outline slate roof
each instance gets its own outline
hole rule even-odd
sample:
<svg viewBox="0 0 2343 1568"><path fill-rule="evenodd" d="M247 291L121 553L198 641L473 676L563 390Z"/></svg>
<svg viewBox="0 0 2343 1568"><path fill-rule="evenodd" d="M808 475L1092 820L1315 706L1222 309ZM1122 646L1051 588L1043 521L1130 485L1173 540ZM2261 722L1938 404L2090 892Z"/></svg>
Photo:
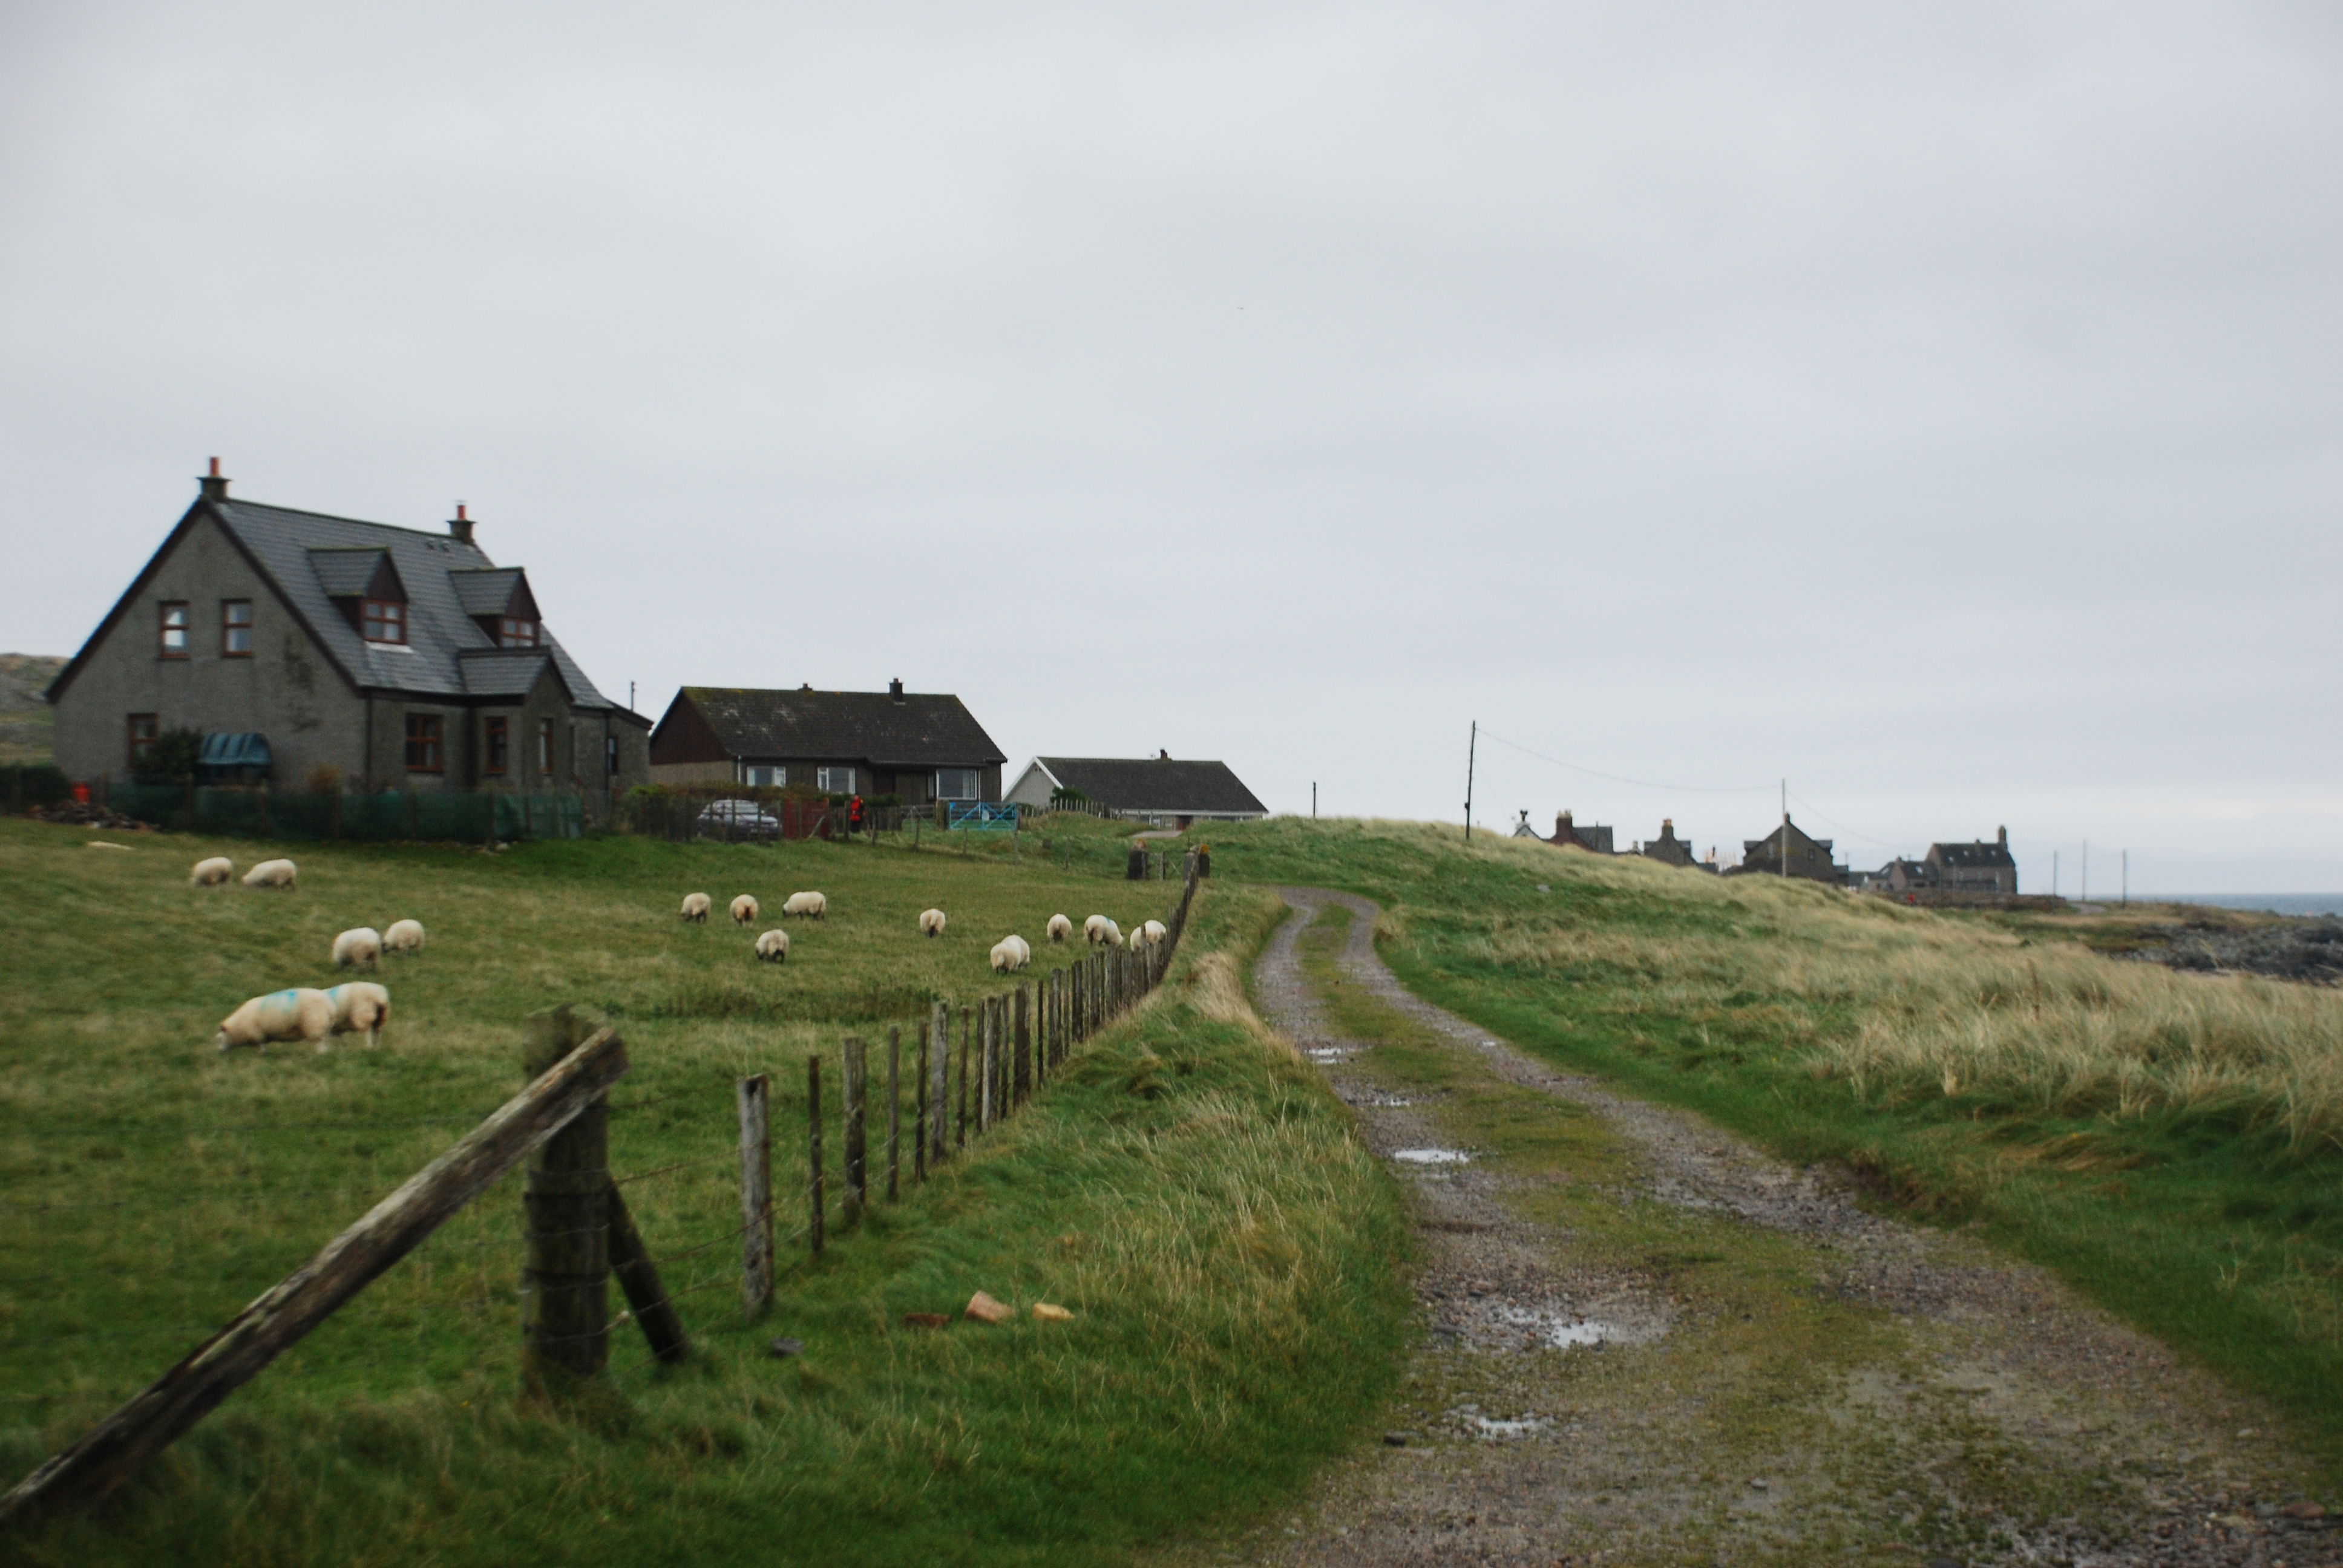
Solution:
<svg viewBox="0 0 2343 1568"><path fill-rule="evenodd" d="M1114 810L1165 813L1241 813L1267 815L1267 809L1222 761L1158 759L1091 759L1041 757L1036 759L1060 784Z"/></svg>
<svg viewBox="0 0 2343 1568"><path fill-rule="evenodd" d="M1968 869L2015 869L2015 861L2005 843L1988 841L1977 841L1969 843L1932 843L1927 858L1947 868Z"/></svg>
<svg viewBox="0 0 2343 1568"><path fill-rule="evenodd" d="M524 576L519 568L453 569L449 575L458 600L467 614L477 617L503 615L513 598L514 590Z"/></svg>
<svg viewBox="0 0 2343 1568"><path fill-rule="evenodd" d="M491 615L501 608L522 568L499 568L476 546L445 535L240 501L211 501L208 508L269 576L340 667L360 686L449 697L484 694L475 680L491 681L487 695L518 695L518 671L499 667L473 674L468 667L478 653L503 651L474 620L468 601L478 602L475 573L507 580ZM368 644L335 607L332 595L360 592L387 555L407 596L407 645ZM601 694L557 641L543 632L539 648L510 652L527 657L533 682L538 661L549 657L578 707L624 710Z"/></svg>
<svg viewBox="0 0 2343 1568"><path fill-rule="evenodd" d="M861 759L879 767L977 766L1004 763L1007 759L956 695L905 693L900 701L890 693L686 687L679 695L693 704L731 758L774 760Z"/></svg>
<svg viewBox="0 0 2343 1568"><path fill-rule="evenodd" d="M534 687L551 658L543 648L522 648L468 649L458 654L458 665L466 693L471 696L524 698Z"/></svg>

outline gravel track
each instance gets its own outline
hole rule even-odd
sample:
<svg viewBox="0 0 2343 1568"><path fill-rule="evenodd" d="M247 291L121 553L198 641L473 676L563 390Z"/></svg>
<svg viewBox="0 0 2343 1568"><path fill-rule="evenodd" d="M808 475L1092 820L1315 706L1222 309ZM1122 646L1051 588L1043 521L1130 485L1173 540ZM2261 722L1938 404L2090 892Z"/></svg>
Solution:
<svg viewBox="0 0 2343 1568"><path fill-rule="evenodd" d="M1295 910L1259 962L1255 992L1269 1020L1322 1066L1371 1146L1402 1175L1422 1238L1414 1282L1424 1331L1383 1442L1333 1467L1304 1506L1223 1554L1272 1563L1845 1563L2343 1565L2343 1532L2284 1513L2308 1468L2274 1440L2269 1412L2077 1298L2054 1279L1976 1241L1867 1212L1843 1175L1790 1167L1692 1115L1625 1097L1593 1078L1559 1071L1404 990L1373 950L1373 904L1348 894L1282 889ZM1339 964L1348 980L1447 1041L1478 1082L1551 1098L1556 1118L1591 1111L1632 1176L1607 1198L1671 1235L1696 1218L1728 1244L1684 1260L1661 1251L1623 1266L1617 1250L1576 1245L1551 1195L1593 1178L1569 1162L1416 1162L1458 1141L1448 1105L1376 1073L1374 1040L1339 1038L1301 966L1296 940L1322 907L1339 901L1355 914ZM1780 1412L1782 1436L1746 1441L1725 1412L1750 1409L1767 1333L1762 1308L1735 1312L1733 1270L1790 1269L1801 1311L1843 1313L1850 1352Z"/></svg>

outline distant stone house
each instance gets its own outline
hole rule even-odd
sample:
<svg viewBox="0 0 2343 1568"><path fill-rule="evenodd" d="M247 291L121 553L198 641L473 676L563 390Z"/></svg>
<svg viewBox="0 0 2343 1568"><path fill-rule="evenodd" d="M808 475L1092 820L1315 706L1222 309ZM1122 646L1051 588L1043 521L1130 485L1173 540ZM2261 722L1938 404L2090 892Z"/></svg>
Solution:
<svg viewBox="0 0 2343 1568"><path fill-rule="evenodd" d="M1892 895L2015 897L2018 891L2016 865L2007 848L2006 827L1998 829L1996 841L1935 842L1922 859L1897 859L1860 879L1862 888Z"/></svg>
<svg viewBox="0 0 2343 1568"><path fill-rule="evenodd" d="M653 782L670 785L721 783L900 798L905 804L1000 801L1004 756L957 695L909 693L894 679L886 692L688 687L680 689L650 736L649 769Z"/></svg>
<svg viewBox="0 0 2343 1568"><path fill-rule="evenodd" d="M1744 874L1784 875L1785 840L1788 875L1843 886L1849 880L1846 868L1833 863L1833 840L1812 839L1785 817L1784 823L1762 839L1744 841L1744 854L1739 871Z"/></svg>
<svg viewBox="0 0 2343 1568"><path fill-rule="evenodd" d="M1664 819L1661 835L1658 839L1644 842L1636 846L1635 853L1673 866L1690 867L1696 863L1691 845L1675 838L1671 819Z"/></svg>
<svg viewBox="0 0 2343 1568"><path fill-rule="evenodd" d="M576 792L604 812L623 789L645 780L649 720L603 696L547 628L523 568L497 566L478 546L463 507L441 534L232 499L216 459L197 498L50 689L58 765L77 781L124 776L164 732L190 729L206 736L203 756L224 775L296 789L336 773L347 789L417 790L496 789Z"/></svg>
<svg viewBox="0 0 2343 1568"><path fill-rule="evenodd" d="M1604 855L1614 854L1614 828L1604 825L1577 824L1572 812L1566 809L1557 815L1555 834L1544 841L1561 847L1574 847Z"/></svg>
<svg viewBox="0 0 2343 1568"><path fill-rule="evenodd" d="M1176 760L1161 752L1156 759L1098 759L1035 757L1008 793L1008 799L1033 809L1047 809L1059 799L1071 793L1116 816L1185 829L1198 821L1252 820L1266 817L1268 809L1222 760Z"/></svg>

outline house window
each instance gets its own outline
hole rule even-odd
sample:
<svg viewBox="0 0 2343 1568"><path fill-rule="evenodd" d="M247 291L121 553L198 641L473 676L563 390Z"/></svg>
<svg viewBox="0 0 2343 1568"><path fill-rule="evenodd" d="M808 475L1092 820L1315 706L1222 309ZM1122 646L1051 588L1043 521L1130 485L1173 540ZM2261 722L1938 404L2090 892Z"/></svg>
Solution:
<svg viewBox="0 0 2343 1568"><path fill-rule="evenodd" d="M541 775L550 775L554 770L553 749L553 721L549 719L543 719L538 721L537 735L537 771Z"/></svg>
<svg viewBox="0 0 2343 1568"><path fill-rule="evenodd" d="M484 722L485 773L502 776L509 769L509 720L503 717L488 717Z"/></svg>
<svg viewBox="0 0 2343 1568"><path fill-rule="evenodd" d="M405 766L409 772L440 772L444 770L442 716L436 714L409 713L406 717Z"/></svg>
<svg viewBox="0 0 2343 1568"><path fill-rule="evenodd" d="M188 632L188 605L183 601L165 601L160 606L159 655L165 658L186 658L189 655Z"/></svg>
<svg viewBox="0 0 2343 1568"><path fill-rule="evenodd" d="M749 767L746 770L747 783L752 787L783 788L787 782L787 767L782 765Z"/></svg>
<svg viewBox="0 0 2343 1568"><path fill-rule="evenodd" d="M221 651L224 658L249 658L253 650L253 606L251 600L232 599L221 601Z"/></svg>
<svg viewBox="0 0 2343 1568"><path fill-rule="evenodd" d="M127 754L130 767L136 768L159 737L159 716L151 712L128 715L127 734Z"/></svg>
<svg viewBox="0 0 2343 1568"><path fill-rule="evenodd" d="M537 647L539 642L539 627L536 621L513 618L502 618L499 623L498 639L500 646L510 648Z"/></svg>
<svg viewBox="0 0 2343 1568"><path fill-rule="evenodd" d="M606 760L606 773L612 778L617 777L619 771L619 761L618 744L615 737L606 737L605 742Z"/></svg>
<svg viewBox="0 0 2343 1568"><path fill-rule="evenodd" d="M852 793L855 789L855 769L850 767L827 767L817 769L817 788L821 791L830 793Z"/></svg>
<svg viewBox="0 0 2343 1568"><path fill-rule="evenodd" d="M938 770L936 776L936 792L938 799L950 801L973 801L980 798L980 771L972 769L943 769Z"/></svg>
<svg viewBox="0 0 2343 1568"><path fill-rule="evenodd" d="M361 619L362 635L369 643L405 644L407 640L405 616L405 605L397 602L369 599L363 602Z"/></svg>

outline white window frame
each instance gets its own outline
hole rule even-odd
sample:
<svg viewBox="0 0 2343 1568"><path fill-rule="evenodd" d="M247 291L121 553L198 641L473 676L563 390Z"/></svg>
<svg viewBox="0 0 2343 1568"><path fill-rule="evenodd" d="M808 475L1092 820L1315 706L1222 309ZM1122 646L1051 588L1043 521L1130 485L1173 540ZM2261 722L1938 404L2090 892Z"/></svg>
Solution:
<svg viewBox="0 0 2343 1568"><path fill-rule="evenodd" d="M817 789L821 793L851 794L856 792L855 776L857 770L850 766L820 768L817 772Z"/></svg>
<svg viewBox="0 0 2343 1568"><path fill-rule="evenodd" d="M938 800L964 803L981 800L982 773L981 769L969 768L965 769L938 769L935 775L935 796ZM947 794L942 781L947 774L959 774L967 779L967 794Z"/></svg>
<svg viewBox="0 0 2343 1568"><path fill-rule="evenodd" d="M744 767L744 783L752 788L786 788L788 770L786 765L749 765Z"/></svg>

